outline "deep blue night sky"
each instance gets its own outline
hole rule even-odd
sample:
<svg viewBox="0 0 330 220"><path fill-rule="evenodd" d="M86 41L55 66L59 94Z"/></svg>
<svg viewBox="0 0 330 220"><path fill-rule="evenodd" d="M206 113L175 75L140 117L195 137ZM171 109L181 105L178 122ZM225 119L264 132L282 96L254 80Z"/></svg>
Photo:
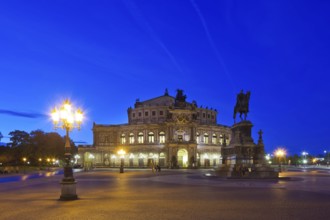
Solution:
<svg viewBox="0 0 330 220"><path fill-rule="evenodd" d="M330 31L330 1L257 1L165 0L105 1L12 1L0 2L0 67L1 79L0 130L4 136L15 129L29 131L40 129L49 132L53 131L51 120L41 114L48 115L52 107L68 97L77 105L85 109L88 118L80 131L73 131L71 136L74 141L84 141L92 145L92 123L114 124L127 122L127 108L134 105L136 98L144 100L162 95L166 87L174 97L176 89L183 89L189 101L196 100L198 104L218 109L218 124L233 125L232 116L237 94L241 89L251 91L249 119L254 123L253 136L257 141L257 131L263 128L266 151L271 152L279 146L285 147L289 154L300 153L305 150L315 155L330 149L329 139L330 109L329 89ZM9 138L3 138L1 142L9 142ZM29 114L21 116L13 113Z"/></svg>

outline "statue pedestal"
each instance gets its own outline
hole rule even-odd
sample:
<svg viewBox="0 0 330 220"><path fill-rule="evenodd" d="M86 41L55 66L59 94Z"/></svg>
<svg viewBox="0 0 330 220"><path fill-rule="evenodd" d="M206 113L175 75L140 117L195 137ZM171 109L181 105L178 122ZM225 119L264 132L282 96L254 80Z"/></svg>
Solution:
<svg viewBox="0 0 330 220"><path fill-rule="evenodd" d="M251 132L253 125L250 121L243 121L233 125L231 129L232 131L232 137L229 145L222 148L223 163L216 171L217 175L229 178L255 178L259 179L268 178L278 178L278 172L275 172L271 167L264 164L264 146L260 135L259 139L258 144L255 144L251 136Z"/></svg>
<svg viewBox="0 0 330 220"><path fill-rule="evenodd" d="M222 152L225 164L229 165L242 164L253 164L255 146L256 146L251 136L251 131L253 126L251 122L249 121L242 121L242 122L234 124L231 129L232 131L232 136L230 144L227 146L223 147Z"/></svg>

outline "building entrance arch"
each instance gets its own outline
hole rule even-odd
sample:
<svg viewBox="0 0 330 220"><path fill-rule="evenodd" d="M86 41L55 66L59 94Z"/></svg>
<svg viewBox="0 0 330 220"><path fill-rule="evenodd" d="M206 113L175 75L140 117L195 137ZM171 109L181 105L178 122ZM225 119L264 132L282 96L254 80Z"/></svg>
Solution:
<svg viewBox="0 0 330 220"><path fill-rule="evenodd" d="M184 167L182 168L188 167L188 153L186 149L180 149L177 154L178 162L178 166L180 167Z"/></svg>

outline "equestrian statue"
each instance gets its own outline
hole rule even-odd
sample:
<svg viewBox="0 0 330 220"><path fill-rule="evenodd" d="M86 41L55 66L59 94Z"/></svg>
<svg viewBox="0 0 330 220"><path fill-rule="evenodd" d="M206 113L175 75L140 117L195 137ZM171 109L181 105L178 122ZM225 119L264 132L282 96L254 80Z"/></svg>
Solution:
<svg viewBox="0 0 330 220"><path fill-rule="evenodd" d="M236 114L239 113L240 115L240 119L243 120L242 115L243 113L244 115L244 120L246 120L247 114L249 111L249 107L250 91L249 91L245 94L244 95L243 90L241 90L241 91L237 96L237 100L236 104L234 108L234 113L233 117L234 119L234 123L236 123Z"/></svg>

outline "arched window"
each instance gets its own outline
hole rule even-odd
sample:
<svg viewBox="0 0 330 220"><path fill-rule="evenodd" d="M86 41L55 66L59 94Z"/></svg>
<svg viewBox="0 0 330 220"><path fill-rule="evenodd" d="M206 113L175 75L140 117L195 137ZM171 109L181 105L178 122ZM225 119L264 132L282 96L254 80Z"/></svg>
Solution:
<svg viewBox="0 0 330 220"><path fill-rule="evenodd" d="M134 134L132 133L130 133L129 138L129 143L132 144L134 143Z"/></svg>
<svg viewBox="0 0 330 220"><path fill-rule="evenodd" d="M159 143L165 143L165 132L160 132L159 135Z"/></svg>
<svg viewBox="0 0 330 220"><path fill-rule="evenodd" d="M221 134L219 138L219 142L222 146L224 142L223 141L223 135Z"/></svg>
<svg viewBox="0 0 330 220"><path fill-rule="evenodd" d="M125 144L126 142L125 134L122 134L121 137L121 144Z"/></svg>
<svg viewBox="0 0 330 220"><path fill-rule="evenodd" d="M208 140L209 138L208 133L204 133L203 140L204 143L207 144L208 144L209 141Z"/></svg>
<svg viewBox="0 0 330 220"><path fill-rule="evenodd" d="M217 135L215 134L213 134L212 137L212 144L216 144L217 139Z"/></svg>
<svg viewBox="0 0 330 220"><path fill-rule="evenodd" d="M149 132L148 135L148 142L150 143L154 143L154 133L153 132Z"/></svg>
<svg viewBox="0 0 330 220"><path fill-rule="evenodd" d="M138 135L138 143L144 143L144 137L143 132L139 132Z"/></svg>
<svg viewBox="0 0 330 220"><path fill-rule="evenodd" d="M200 136L199 132L196 132L196 142L199 143L200 143Z"/></svg>

